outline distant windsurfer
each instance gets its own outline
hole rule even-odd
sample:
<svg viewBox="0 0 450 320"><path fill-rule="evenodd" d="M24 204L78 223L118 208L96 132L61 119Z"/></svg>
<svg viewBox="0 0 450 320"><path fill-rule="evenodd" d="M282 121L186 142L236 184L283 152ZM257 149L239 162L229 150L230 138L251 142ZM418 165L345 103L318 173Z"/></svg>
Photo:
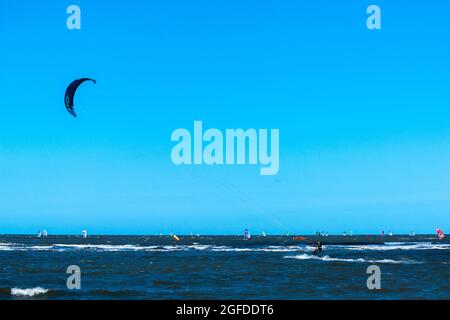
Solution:
<svg viewBox="0 0 450 320"><path fill-rule="evenodd" d="M440 228L436 228L437 235L439 240L441 240L445 239L445 235L441 229Z"/></svg>
<svg viewBox="0 0 450 320"><path fill-rule="evenodd" d="M319 240L315 246L315 249L312 254L314 255L318 255L321 251L322 253L322 245L320 241Z"/></svg>

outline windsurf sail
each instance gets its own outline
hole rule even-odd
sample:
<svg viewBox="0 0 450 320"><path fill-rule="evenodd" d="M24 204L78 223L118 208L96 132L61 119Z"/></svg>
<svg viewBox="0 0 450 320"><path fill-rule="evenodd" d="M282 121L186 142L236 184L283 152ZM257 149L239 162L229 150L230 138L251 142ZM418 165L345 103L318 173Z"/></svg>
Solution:
<svg viewBox="0 0 450 320"><path fill-rule="evenodd" d="M47 237L48 235L46 230L43 230L42 235L43 237Z"/></svg>
<svg viewBox="0 0 450 320"><path fill-rule="evenodd" d="M445 238L445 234L443 232L440 228L437 228L436 230L438 238L441 240L443 240Z"/></svg>
<svg viewBox="0 0 450 320"><path fill-rule="evenodd" d="M82 236L83 238L87 238L87 231L85 230L82 231Z"/></svg>
<svg viewBox="0 0 450 320"><path fill-rule="evenodd" d="M39 229L37 236L39 239L42 235L41 232Z"/></svg>
<svg viewBox="0 0 450 320"><path fill-rule="evenodd" d="M244 234L244 239L249 240L251 239L251 236L248 230L249 229L245 229Z"/></svg>

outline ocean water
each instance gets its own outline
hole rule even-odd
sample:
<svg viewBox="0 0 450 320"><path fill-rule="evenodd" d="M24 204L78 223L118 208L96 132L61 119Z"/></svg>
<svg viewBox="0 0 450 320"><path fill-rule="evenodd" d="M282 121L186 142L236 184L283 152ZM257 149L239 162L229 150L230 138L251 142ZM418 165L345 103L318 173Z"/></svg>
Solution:
<svg viewBox="0 0 450 320"><path fill-rule="evenodd" d="M168 236L91 236L85 239L77 236L50 236L46 238L10 235L0 237L0 299L450 299L450 240L439 241L434 235L414 236L352 236L309 237L301 242L286 236L254 237L248 241L236 236L180 236L180 242ZM72 264L81 268L81 290L69 290L66 285L67 269ZM369 265L378 265L381 270L381 290L368 290L366 283L369 276L366 271ZM324 251L318 256L312 255L312 245L319 238L324 245Z"/></svg>

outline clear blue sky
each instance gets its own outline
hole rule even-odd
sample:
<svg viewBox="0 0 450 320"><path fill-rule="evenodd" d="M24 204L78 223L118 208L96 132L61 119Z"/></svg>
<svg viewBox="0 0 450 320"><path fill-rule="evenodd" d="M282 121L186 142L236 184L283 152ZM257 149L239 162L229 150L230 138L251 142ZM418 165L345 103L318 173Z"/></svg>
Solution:
<svg viewBox="0 0 450 320"><path fill-rule="evenodd" d="M448 1L326 1L322 0L298 1L235 0L219 1L34 1L0 1L0 233L34 233L45 228L51 233L79 233L85 227L92 233L149 234L173 231L177 233L241 233L246 226L253 233L309 233L318 230L340 233L345 230L360 233L387 231L400 232L434 232L435 226L450 231L450 5ZM207 128L280 128L280 173L275 176L260 176L258 167L246 166L174 166L170 160L171 132L178 127L191 128L194 120L202 120ZM87 83L80 88L75 101L79 118L70 117L63 105L64 89L71 81L80 77L94 77L98 84ZM382 31L369 31L366 27L366 7L377 3L382 9ZM82 8L82 29L71 31L66 28L66 7L75 3Z"/></svg>

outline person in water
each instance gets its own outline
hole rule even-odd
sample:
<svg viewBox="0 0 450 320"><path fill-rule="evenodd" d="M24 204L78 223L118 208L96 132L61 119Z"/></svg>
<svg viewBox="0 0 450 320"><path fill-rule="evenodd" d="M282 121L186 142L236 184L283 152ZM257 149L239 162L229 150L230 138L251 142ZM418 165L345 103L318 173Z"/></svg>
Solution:
<svg viewBox="0 0 450 320"><path fill-rule="evenodd" d="M315 255L319 254L322 250L322 245L320 241L318 241L316 245L316 247L314 251L313 250L313 255Z"/></svg>

